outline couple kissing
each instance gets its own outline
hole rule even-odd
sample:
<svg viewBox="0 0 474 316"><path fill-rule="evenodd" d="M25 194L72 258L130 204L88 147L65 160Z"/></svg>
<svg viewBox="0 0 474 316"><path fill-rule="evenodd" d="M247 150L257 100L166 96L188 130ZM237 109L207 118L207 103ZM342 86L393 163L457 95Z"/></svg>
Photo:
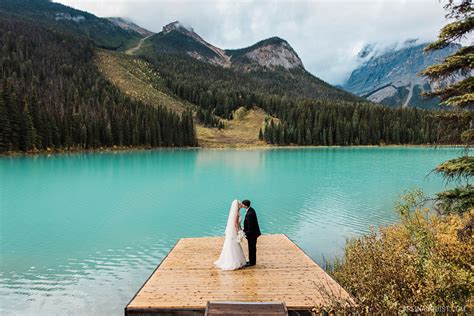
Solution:
<svg viewBox="0 0 474 316"><path fill-rule="evenodd" d="M251 206L251 202L247 200L240 201L234 200L231 205L228 218L225 234L224 244L220 256L218 260L214 262L215 266L223 270L234 270L246 267L254 266L256 263L256 249L257 239L261 234L256 213L254 209ZM249 259L247 262L241 244L241 240L245 237L248 243ZM240 209L246 209L246 214L244 220L244 226L242 230L240 223L241 224Z"/></svg>

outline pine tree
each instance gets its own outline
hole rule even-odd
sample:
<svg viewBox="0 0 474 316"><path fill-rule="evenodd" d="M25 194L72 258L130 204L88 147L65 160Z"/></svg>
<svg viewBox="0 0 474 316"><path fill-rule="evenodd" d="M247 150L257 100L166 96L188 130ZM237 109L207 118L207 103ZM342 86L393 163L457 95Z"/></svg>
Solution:
<svg viewBox="0 0 474 316"><path fill-rule="evenodd" d="M463 80L439 88L430 94L438 96L443 100L443 104L459 107L470 107L474 105L474 79L472 75L474 47L471 40L471 44L463 47L440 63L430 66L421 73L432 81L439 81L460 76L464 76ZM448 12L446 18L455 20L441 29L438 40L424 48L427 52L444 48L450 44L469 37L474 28L474 9L472 5L472 0L448 0L445 8Z"/></svg>
<svg viewBox="0 0 474 316"><path fill-rule="evenodd" d="M10 131L9 142L11 146L11 150L17 150L19 149L21 130L21 124L22 118L21 113L18 108L17 96L14 92L11 84L8 81L4 90L4 100L6 104L7 109L9 118L8 119L10 123Z"/></svg>
<svg viewBox="0 0 474 316"><path fill-rule="evenodd" d="M36 131L34 127L33 122L29 110L28 102L25 97L23 109L21 113L21 119L19 124L20 126L19 145L19 149L24 151L28 151L32 150L35 146L36 142Z"/></svg>
<svg viewBox="0 0 474 316"><path fill-rule="evenodd" d="M6 151L10 150L11 145L10 144L10 137L11 131L10 122L8 114L8 109L6 103L4 99L5 94L4 93L4 82L1 82L0 85L0 151Z"/></svg>
<svg viewBox="0 0 474 316"><path fill-rule="evenodd" d="M469 128L462 133L462 138L466 144L465 154L461 157L449 160L437 166L435 171L441 174L449 181L465 180L465 185L457 181L458 186L450 190L438 193L438 207L444 213L463 213L474 207L474 186L469 183L474 175L474 157L469 155L469 146L474 142L474 115L471 110L474 105L474 78L472 77L474 49L471 40L471 45L463 47L440 63L429 67L421 73L433 81L439 81L462 75L464 79L436 90L432 94L440 97L445 105L449 105L457 109L469 109L461 114L471 122ZM441 29L438 40L428 46L425 50L430 51L440 49L452 43L469 36L474 28L474 10L471 0L449 0L445 6L448 11L446 17L455 20ZM451 123L457 123L457 118L450 113L443 118Z"/></svg>

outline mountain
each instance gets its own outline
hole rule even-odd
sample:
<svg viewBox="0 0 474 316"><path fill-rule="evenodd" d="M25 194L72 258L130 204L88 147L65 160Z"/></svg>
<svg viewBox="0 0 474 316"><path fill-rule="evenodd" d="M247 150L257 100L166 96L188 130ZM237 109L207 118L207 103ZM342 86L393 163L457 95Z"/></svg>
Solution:
<svg viewBox="0 0 474 316"><path fill-rule="evenodd" d="M107 19L98 17L87 12L82 11L57 3L52 2L48 0L2 0L0 3L0 16L17 17L54 30L63 32L72 33L94 41L97 46L103 48L116 50L125 48L132 43L137 42L143 35L132 29L124 29Z"/></svg>
<svg viewBox="0 0 474 316"><path fill-rule="evenodd" d="M418 75L422 70L431 65L438 63L446 57L457 51L461 46L457 44L453 44L441 50L428 53L424 53L423 49L427 44L416 44L416 40L410 40L405 43L404 47L399 49L395 48L389 49L382 52L378 52L375 45L368 45L360 51L358 57L362 64L358 68L353 71L348 80L342 87L346 90L374 102L383 104L389 106L400 106L405 107L409 106L431 108L438 106L439 102L437 98L426 99L421 95L425 91L431 91L435 87L426 79Z"/></svg>
<svg viewBox="0 0 474 316"><path fill-rule="evenodd" d="M234 67L240 70L249 71L258 68L275 69L279 67L286 69L300 68L304 69L302 62L288 42L278 37L274 37L263 40L249 47L240 49L230 49L224 50L209 43L196 33L192 27L185 25L179 21L175 21L163 27L162 31L151 38L155 52L168 54L185 55L189 56L197 60L224 67Z"/></svg>
<svg viewBox="0 0 474 316"><path fill-rule="evenodd" d="M164 26L162 32L154 35L149 39L152 43L155 52L158 53L189 56L197 60L225 67L230 67L230 60L229 58L222 49L218 48L207 42L195 32L192 27L186 26L178 21L176 21Z"/></svg>
<svg viewBox="0 0 474 316"><path fill-rule="evenodd" d="M155 34L154 33L146 29L139 26L129 19L128 18L118 17L109 17L107 19L124 30L128 31L132 31L137 33L144 37L151 36L149 35Z"/></svg>
<svg viewBox="0 0 474 316"><path fill-rule="evenodd" d="M145 58L156 67L167 81L171 90L183 91L187 89L196 90L195 94L203 95L202 99L208 99L203 94L209 94L211 90L217 95L231 91L236 95L250 94L267 95L274 95L302 99L359 101L363 99L327 83L306 71L299 57L287 41L277 37L266 39L246 48L225 50L217 47L206 41L191 28L177 21L163 27L162 32L155 34L148 38L136 54ZM215 112L228 117L231 112L243 104L236 100L226 105L218 104L223 110ZM194 98L185 94L186 99ZM185 85L181 88L177 88L180 84Z"/></svg>
<svg viewBox="0 0 474 316"><path fill-rule="evenodd" d="M242 67L247 70L251 69L253 67L258 66L272 69L280 67L287 69L299 68L304 69L303 63L302 62L297 54L289 44L288 42L278 37L273 37L261 41L249 47L241 49L227 50L225 52L230 58L233 65Z"/></svg>

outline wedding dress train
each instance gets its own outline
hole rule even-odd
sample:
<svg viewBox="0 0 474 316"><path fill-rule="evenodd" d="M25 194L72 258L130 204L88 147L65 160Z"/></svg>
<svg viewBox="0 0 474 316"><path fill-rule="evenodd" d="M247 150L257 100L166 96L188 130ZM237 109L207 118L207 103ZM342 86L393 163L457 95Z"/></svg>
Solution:
<svg viewBox="0 0 474 316"><path fill-rule="evenodd" d="M238 237L238 233L234 223L239 219L239 210L238 201L234 200L231 205L227 224L225 232L225 238L223 247L220 256L218 260L214 262L215 266L223 270L234 270L240 268L246 264L246 259Z"/></svg>

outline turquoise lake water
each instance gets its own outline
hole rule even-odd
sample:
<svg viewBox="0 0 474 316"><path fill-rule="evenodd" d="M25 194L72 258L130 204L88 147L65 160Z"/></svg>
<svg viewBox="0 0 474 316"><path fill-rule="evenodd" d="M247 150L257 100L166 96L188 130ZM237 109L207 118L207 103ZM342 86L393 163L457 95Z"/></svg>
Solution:
<svg viewBox="0 0 474 316"><path fill-rule="evenodd" d="M0 158L0 314L69 315L123 315L123 308L179 238L218 235L223 234L230 204L233 199L250 199L257 212L262 233L285 233L319 263L341 254L346 238L367 232L371 226L384 225L398 220L392 205L404 190L420 186L430 195L445 187L440 177L428 174L437 164L460 154L460 149L408 148L389 148L319 148L297 149L200 150L164 150L110 153L97 153L27 157Z"/></svg>

